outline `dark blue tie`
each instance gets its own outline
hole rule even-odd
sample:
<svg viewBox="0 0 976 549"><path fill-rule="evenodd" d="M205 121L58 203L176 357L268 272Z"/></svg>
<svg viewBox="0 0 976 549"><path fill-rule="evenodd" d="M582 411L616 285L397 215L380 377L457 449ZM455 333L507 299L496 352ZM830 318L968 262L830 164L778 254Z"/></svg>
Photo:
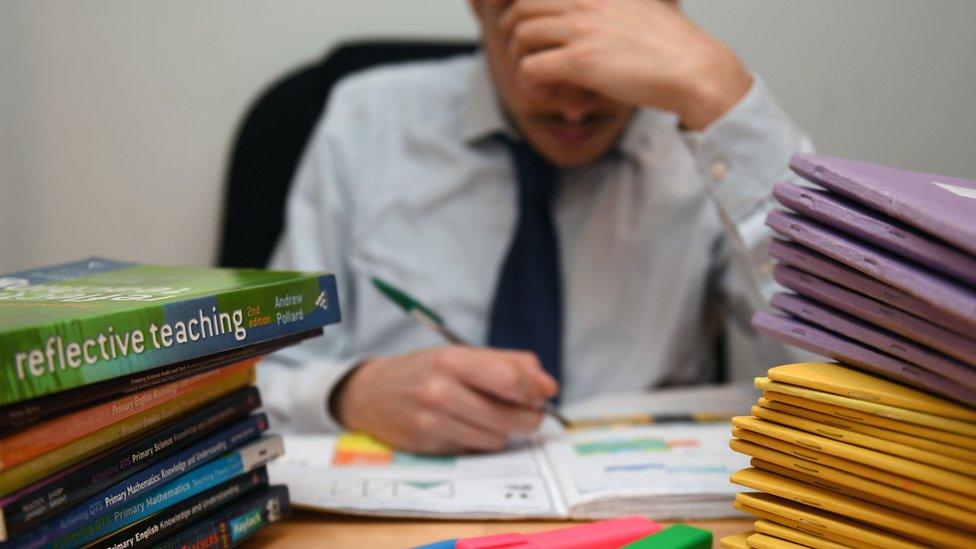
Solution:
<svg viewBox="0 0 976 549"><path fill-rule="evenodd" d="M536 353L546 371L559 382L561 378L562 291L558 244L553 214L553 204L557 188L559 171L532 149L530 145L504 138L512 156L517 178L517 199L518 213L516 229L500 271L491 311L488 344L493 347L529 350Z"/></svg>

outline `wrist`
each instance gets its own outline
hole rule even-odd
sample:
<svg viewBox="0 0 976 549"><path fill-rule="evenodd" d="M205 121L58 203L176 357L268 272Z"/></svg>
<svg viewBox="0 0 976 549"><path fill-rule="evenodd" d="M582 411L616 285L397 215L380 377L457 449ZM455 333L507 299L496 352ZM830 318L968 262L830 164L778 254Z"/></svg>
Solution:
<svg viewBox="0 0 976 549"><path fill-rule="evenodd" d="M354 424L359 415L354 412L356 397L356 388L360 383L366 368L372 361L364 361L351 368L346 374L333 388L329 396L328 405L329 412L336 421L344 428L348 430L355 430L359 428Z"/></svg>
<svg viewBox="0 0 976 549"><path fill-rule="evenodd" d="M728 112L745 96L752 84L752 76L743 64L732 53L728 51L723 61L709 64L707 68L698 71L696 77L690 79L683 96L684 100L677 113L683 128L694 131L703 130L716 120Z"/></svg>

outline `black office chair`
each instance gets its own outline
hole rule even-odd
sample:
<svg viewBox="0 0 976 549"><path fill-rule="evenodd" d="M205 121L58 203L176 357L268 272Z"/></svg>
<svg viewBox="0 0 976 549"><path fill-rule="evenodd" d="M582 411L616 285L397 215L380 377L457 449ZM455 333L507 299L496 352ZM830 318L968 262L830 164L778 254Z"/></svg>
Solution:
<svg viewBox="0 0 976 549"><path fill-rule="evenodd" d="M332 87L343 77L353 72L382 64L438 58L475 51L476 43L460 41L439 41L370 40L344 44L327 53L321 62L299 68L275 82L256 99L242 120L227 169L223 222L218 265L230 267L266 267L283 227L285 202L298 162L314 127L323 112Z"/></svg>

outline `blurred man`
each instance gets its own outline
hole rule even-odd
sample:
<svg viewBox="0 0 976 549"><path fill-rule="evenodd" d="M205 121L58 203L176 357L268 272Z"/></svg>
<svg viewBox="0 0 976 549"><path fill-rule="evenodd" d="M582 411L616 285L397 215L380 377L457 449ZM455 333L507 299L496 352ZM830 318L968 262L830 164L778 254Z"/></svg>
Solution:
<svg viewBox="0 0 976 549"><path fill-rule="evenodd" d="M789 155L810 146L734 52L690 22L676 3L657 0L470 0L482 32L483 50L479 55L375 69L354 75L339 84L307 149L289 201L286 230L273 267L336 272L345 321L321 338L271 360L259 375L268 409L293 430L359 429L406 450L437 453L492 450L504 447L511 435L531 431L540 423L540 403L557 395L565 403L603 392L635 391L662 385L700 382L710 376L715 310L748 312L772 284L760 265L769 234L763 226L773 181L785 177ZM437 310L457 332L481 347L445 346L437 335L405 315L370 286L373 275L394 283Z"/></svg>

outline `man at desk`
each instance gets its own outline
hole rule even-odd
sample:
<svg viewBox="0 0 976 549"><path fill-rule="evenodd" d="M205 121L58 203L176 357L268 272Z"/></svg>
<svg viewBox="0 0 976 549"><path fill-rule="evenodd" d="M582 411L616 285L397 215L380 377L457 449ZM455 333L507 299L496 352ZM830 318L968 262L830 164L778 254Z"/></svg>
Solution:
<svg viewBox="0 0 976 549"><path fill-rule="evenodd" d="M286 229L273 261L274 268L331 271L337 275L344 321L320 338L271 358L259 373L266 406L280 426L303 431L360 429L402 449L432 453L494 450L505 446L510 435L531 430L541 421L540 403L558 394L563 403L600 393L699 382L707 378L715 310L738 310L743 321L773 282L761 266L769 233L763 225L773 182L786 176L789 156L810 146L763 85L727 47L688 21L676 1L646 0L470 0L482 30L483 52L473 56L379 68L353 75L338 85L302 159L288 204ZM436 334L407 316L371 286L373 276L395 283L438 311L460 335L484 347L445 346Z"/></svg>

